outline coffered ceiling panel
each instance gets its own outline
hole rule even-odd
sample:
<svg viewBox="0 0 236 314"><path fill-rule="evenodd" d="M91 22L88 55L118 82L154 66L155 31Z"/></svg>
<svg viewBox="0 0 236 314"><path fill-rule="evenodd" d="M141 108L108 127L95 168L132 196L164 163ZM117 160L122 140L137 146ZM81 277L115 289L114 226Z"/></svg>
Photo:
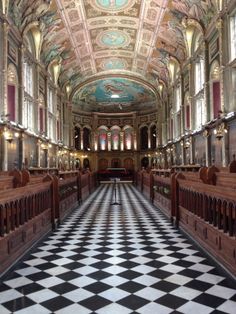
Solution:
<svg viewBox="0 0 236 314"><path fill-rule="evenodd" d="M167 0L99 0L88 0L84 1L80 0L56 0L57 4L61 9L61 16L68 31L81 68L81 72L85 79L92 73L92 75L105 71L112 71L116 70L129 71L136 75L140 75L145 76L148 70L148 65L150 61L160 28L161 23L168 4Z"/></svg>
<svg viewBox="0 0 236 314"><path fill-rule="evenodd" d="M43 39L40 59L47 67L56 60L60 66L59 85L64 86L69 83L73 96L78 87L92 80L96 81L113 76L130 78L134 81L152 85L152 90L156 91L160 80L168 84L169 78L168 64L171 57L176 58L181 65L187 57L184 33L184 25L183 21L187 18L193 19L201 24L203 28L209 24L216 11L216 0L210 0L108 0L9 0L10 6L9 11L13 22L19 30L23 34L32 23L40 29Z"/></svg>

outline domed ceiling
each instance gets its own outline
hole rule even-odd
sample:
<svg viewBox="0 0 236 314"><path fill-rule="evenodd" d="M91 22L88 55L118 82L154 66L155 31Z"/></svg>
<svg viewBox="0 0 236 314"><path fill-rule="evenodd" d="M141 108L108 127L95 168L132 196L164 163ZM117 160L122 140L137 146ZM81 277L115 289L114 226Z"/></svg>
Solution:
<svg viewBox="0 0 236 314"><path fill-rule="evenodd" d="M120 77L109 77L111 78L97 80L87 84L82 87L79 87L72 101L79 110L88 111L106 112L129 111L136 111L148 109L155 109L157 100L155 92L145 85L129 79Z"/></svg>
<svg viewBox="0 0 236 314"><path fill-rule="evenodd" d="M45 65L50 65L52 61L56 60L60 63L59 84L63 87L69 85L73 96L77 88L89 80L98 83L98 90L101 83L100 77L107 78L117 76L117 81L124 76L130 80L144 83L143 91L146 87L145 83L152 85L152 90L157 90L160 82L168 83L169 76L168 65L170 57L176 58L181 64L186 58L185 31L183 22L187 17L198 21L203 25L207 25L213 16L216 9L216 0L178 0L64 0L10 0L10 13L12 20L22 33L32 21L36 20L43 35L41 54L41 60ZM84 89L78 93L83 96ZM111 103L118 103L111 98ZM100 103L98 98L95 103Z"/></svg>

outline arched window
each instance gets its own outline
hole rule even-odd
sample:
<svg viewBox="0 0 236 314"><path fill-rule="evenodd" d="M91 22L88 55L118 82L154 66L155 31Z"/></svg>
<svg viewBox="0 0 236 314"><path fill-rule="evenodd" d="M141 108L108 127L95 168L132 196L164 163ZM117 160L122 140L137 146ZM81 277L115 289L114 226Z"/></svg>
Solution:
<svg viewBox="0 0 236 314"><path fill-rule="evenodd" d="M77 126L75 126L74 131L74 140L75 148L76 150L80 150L81 148L81 135L80 128Z"/></svg>
<svg viewBox="0 0 236 314"><path fill-rule="evenodd" d="M195 100L195 129L197 129L201 127L206 121L206 111L204 97L204 84L205 80L204 79L205 63L203 59L199 58L195 63L194 72L195 81L194 79L195 89L195 96L194 94Z"/></svg>
<svg viewBox="0 0 236 314"><path fill-rule="evenodd" d="M107 130L105 129L100 129L99 132L99 149L102 150L106 150L107 148Z"/></svg>
<svg viewBox="0 0 236 314"><path fill-rule="evenodd" d="M120 146L120 128L118 126L114 126L113 128L112 126L111 133L111 146L112 150L119 150Z"/></svg>
<svg viewBox="0 0 236 314"><path fill-rule="evenodd" d="M156 147L157 141L157 132L156 125L152 125L154 126L151 126L150 131L151 145L151 149L156 149L157 145Z"/></svg>
<svg viewBox="0 0 236 314"><path fill-rule="evenodd" d="M181 130L181 104L182 100L181 93L181 87L180 83L178 83L175 89L174 96L173 117L173 138L176 138L180 136Z"/></svg>
<svg viewBox="0 0 236 314"><path fill-rule="evenodd" d="M56 101L55 97L54 90L49 84L48 89L47 101L48 115L48 137L53 140L55 140L56 134Z"/></svg>
<svg viewBox="0 0 236 314"><path fill-rule="evenodd" d="M230 38L229 42L230 46L230 61L233 61L236 57L236 13L234 13L230 18Z"/></svg>
<svg viewBox="0 0 236 314"><path fill-rule="evenodd" d="M7 96L8 110L7 108L8 119L11 121L18 121L17 98L18 100L18 81L17 72L15 66L12 64L10 64L8 68L8 85Z"/></svg>
<svg viewBox="0 0 236 314"><path fill-rule="evenodd" d="M45 131L45 108L44 95L40 94L39 99L39 108L38 121L39 131L42 135Z"/></svg>
<svg viewBox="0 0 236 314"><path fill-rule="evenodd" d="M83 149L87 151L91 149L90 144L90 133L91 135L90 129L89 129L85 127L83 129Z"/></svg>
<svg viewBox="0 0 236 314"><path fill-rule="evenodd" d="M186 93L185 96L184 100L185 120L184 126L185 130L190 130L191 128L191 106L189 98L189 93Z"/></svg>
<svg viewBox="0 0 236 314"><path fill-rule="evenodd" d="M131 150L133 146L133 128L131 127L126 127L124 130L124 146L125 150Z"/></svg>
<svg viewBox="0 0 236 314"><path fill-rule="evenodd" d="M148 128L149 127L145 126L141 128L140 133L140 145L142 150L148 149Z"/></svg>
<svg viewBox="0 0 236 314"><path fill-rule="evenodd" d="M89 169L90 167L90 162L88 158L85 158L83 161L83 168L85 169Z"/></svg>
<svg viewBox="0 0 236 314"><path fill-rule="evenodd" d="M149 160L148 157L143 157L141 161L141 167L147 168L149 164Z"/></svg>
<svg viewBox="0 0 236 314"><path fill-rule="evenodd" d="M33 89L34 83L33 66L32 62L28 59L24 61L23 69L24 67L24 88L25 92L24 96L23 115L23 125L31 130L35 129L34 128L34 91Z"/></svg>
<svg viewBox="0 0 236 314"><path fill-rule="evenodd" d="M59 110L57 110L56 119L56 137L57 141L60 141L61 139L61 111Z"/></svg>
<svg viewBox="0 0 236 314"><path fill-rule="evenodd" d="M219 63L216 61L215 60L211 66L210 73L210 82L211 82L210 86L211 92L210 91L211 101L211 107L210 109L211 119L214 119L218 117L221 109L220 87L220 82L219 67Z"/></svg>

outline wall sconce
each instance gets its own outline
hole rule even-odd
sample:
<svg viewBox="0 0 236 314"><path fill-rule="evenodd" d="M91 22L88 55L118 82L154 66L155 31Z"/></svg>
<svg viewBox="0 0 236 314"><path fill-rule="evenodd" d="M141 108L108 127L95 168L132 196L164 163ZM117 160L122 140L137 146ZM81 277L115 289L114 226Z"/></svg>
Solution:
<svg viewBox="0 0 236 314"><path fill-rule="evenodd" d="M185 149L188 149L190 147L190 143L189 139L186 139L184 146Z"/></svg>
<svg viewBox="0 0 236 314"><path fill-rule="evenodd" d="M41 146L42 149L46 151L47 149L48 151L48 145L44 143L42 143Z"/></svg>
<svg viewBox="0 0 236 314"><path fill-rule="evenodd" d="M202 136L203 134L203 137L207 138L205 137L208 137L210 135L210 131L207 129L206 128L203 132Z"/></svg>
<svg viewBox="0 0 236 314"><path fill-rule="evenodd" d="M6 129L3 133L5 138L8 143L12 143L13 139L13 135L11 131L7 130Z"/></svg>
<svg viewBox="0 0 236 314"><path fill-rule="evenodd" d="M228 132L227 128L226 128L224 123L222 123L215 129L214 130L214 134L215 134L217 139L220 140L223 138L224 134L226 134Z"/></svg>

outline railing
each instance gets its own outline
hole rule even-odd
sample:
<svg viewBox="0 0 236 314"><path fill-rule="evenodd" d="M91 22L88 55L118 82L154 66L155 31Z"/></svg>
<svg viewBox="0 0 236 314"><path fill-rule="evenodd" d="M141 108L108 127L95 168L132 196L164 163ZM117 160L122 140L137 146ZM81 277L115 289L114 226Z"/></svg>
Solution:
<svg viewBox="0 0 236 314"><path fill-rule="evenodd" d="M59 176L46 174L42 175L41 170L39 175L31 175L28 171L24 170L21 174L21 187L17 188L10 187L6 190L0 189L0 259L0 274L8 268L17 258L23 254L32 246L34 242L61 223L65 216L92 192L96 186L96 174L89 172L82 174L76 171L72 172L60 172ZM2 173L3 181L9 182L9 177Z"/></svg>
<svg viewBox="0 0 236 314"><path fill-rule="evenodd" d="M220 230L223 230L224 233L228 233L230 237L231 236L236 236L236 201L235 192L217 187L213 186L207 186L207 188L204 186L196 183L192 183L190 187L188 182L181 182L182 180L179 183L179 206L181 206L187 210Z"/></svg>
<svg viewBox="0 0 236 314"><path fill-rule="evenodd" d="M236 179L236 173L232 173L232 169L236 168L231 166L227 169L218 169L213 166L208 168L204 167L197 172L190 167L191 171L174 172L173 170L156 169L149 173L142 171L137 174L137 186L141 192L153 202L153 204L163 211L176 225L180 227L191 236L203 247L226 267L232 274L236 276Z"/></svg>
<svg viewBox="0 0 236 314"><path fill-rule="evenodd" d="M23 188L15 189L13 194L0 199L0 236L2 237L7 234L19 227L23 225L30 220L43 212L48 209L51 209L52 204L51 189L51 183L47 182L42 186L37 188L37 192L35 189Z"/></svg>

